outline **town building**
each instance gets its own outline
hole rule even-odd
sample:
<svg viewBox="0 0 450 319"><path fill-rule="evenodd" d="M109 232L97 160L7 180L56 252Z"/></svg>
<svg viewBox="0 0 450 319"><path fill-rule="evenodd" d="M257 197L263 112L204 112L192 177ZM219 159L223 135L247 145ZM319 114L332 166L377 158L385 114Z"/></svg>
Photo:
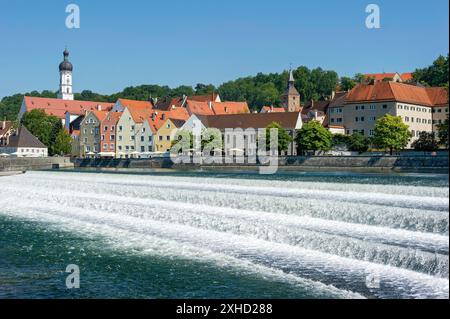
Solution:
<svg viewBox="0 0 450 319"><path fill-rule="evenodd" d="M0 147L0 154L7 154L13 157L48 157L48 148L25 127L21 126L20 128L16 130L3 141L4 143ZM0 132L1 135L1 129Z"/></svg>
<svg viewBox="0 0 450 319"><path fill-rule="evenodd" d="M99 155L102 157L112 157L112 158L116 157L116 130L117 124L122 114L118 112L114 112L110 111L112 112L107 112L100 124L100 151Z"/></svg>
<svg viewBox="0 0 450 319"><path fill-rule="evenodd" d="M101 142L100 127L106 116L108 112L102 111L91 111L86 114L83 119L80 125L79 142L79 157L92 157L96 155L101 152Z"/></svg>
<svg viewBox="0 0 450 319"><path fill-rule="evenodd" d="M114 105L113 103L88 101L66 100L50 98L31 97L25 96L21 106L18 118L20 120L25 112L29 112L35 109L41 109L48 115L57 116L62 122L64 127L69 130L70 123L80 116L92 111L110 111Z"/></svg>
<svg viewBox="0 0 450 319"><path fill-rule="evenodd" d="M163 124L157 131L154 138L155 152L162 153L169 152L172 146L172 142L176 139L176 135L179 130L185 125L186 121L182 120L174 119L167 119Z"/></svg>
<svg viewBox="0 0 450 319"><path fill-rule="evenodd" d="M265 129L271 124L276 123L285 129L292 138L295 138L297 130L301 129L303 125L302 116L301 112L286 112L282 113L262 113L238 114L232 115L198 116L204 128L213 128L221 131L224 143L233 143L232 140L235 139L235 132L227 132L227 129L240 129L244 130L251 129L253 132L246 134L246 139L252 143L256 142L258 129ZM293 141L289 146L285 155L297 155L297 150L296 143Z"/></svg>
<svg viewBox="0 0 450 319"><path fill-rule="evenodd" d="M400 116L404 123L408 125L413 136L410 145L418 138L421 132L433 132L433 110L437 105L445 109L445 105L448 105L448 94L444 88L427 88L396 82L376 82L370 85L362 84L357 86L348 93L342 108L336 107L332 107L333 111L340 113L330 115L330 119L334 118L336 120L340 118L342 113L342 124L346 130L346 134L360 133L366 136L373 136L376 120L387 114L395 116Z"/></svg>

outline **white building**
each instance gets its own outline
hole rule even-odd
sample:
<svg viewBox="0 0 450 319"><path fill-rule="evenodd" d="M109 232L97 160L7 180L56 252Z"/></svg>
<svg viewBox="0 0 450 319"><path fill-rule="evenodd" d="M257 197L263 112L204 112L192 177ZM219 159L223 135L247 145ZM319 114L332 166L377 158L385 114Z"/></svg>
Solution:
<svg viewBox="0 0 450 319"><path fill-rule="evenodd" d="M25 128L23 125L18 131L9 137L8 142L5 146L0 147L0 153L4 153L14 157L48 157L48 148Z"/></svg>
<svg viewBox="0 0 450 319"><path fill-rule="evenodd" d="M59 65L60 77L60 82L59 86L58 99L67 100L74 100L74 97L72 85L72 77L73 65L68 61L69 53L66 48L63 54L64 56L64 61Z"/></svg>

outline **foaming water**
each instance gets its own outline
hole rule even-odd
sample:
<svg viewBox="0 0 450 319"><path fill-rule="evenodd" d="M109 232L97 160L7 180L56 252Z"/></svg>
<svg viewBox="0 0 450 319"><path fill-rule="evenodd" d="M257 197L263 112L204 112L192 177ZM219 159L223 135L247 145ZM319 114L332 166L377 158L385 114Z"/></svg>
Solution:
<svg viewBox="0 0 450 319"><path fill-rule="evenodd" d="M15 218L45 222L54 227L87 236L94 234L101 235L116 249L133 248L164 258L183 258L203 261L217 265L225 262L227 268L263 275L272 281L288 283L304 289L309 297L331 296L341 298L363 297L374 298L448 298L448 187L367 184L358 185L356 176L349 184L294 180L294 181L184 176L133 175L33 172L20 176L4 177L4 195L0 197L0 214ZM368 278L379 278L379 285L375 287L367 283Z"/></svg>

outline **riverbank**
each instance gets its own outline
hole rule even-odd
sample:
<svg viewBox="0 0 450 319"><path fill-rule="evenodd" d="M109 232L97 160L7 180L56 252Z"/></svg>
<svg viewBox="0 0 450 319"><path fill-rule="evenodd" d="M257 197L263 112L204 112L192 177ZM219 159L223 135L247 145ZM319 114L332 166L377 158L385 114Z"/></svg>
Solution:
<svg viewBox="0 0 450 319"><path fill-rule="evenodd" d="M366 172L423 172L449 174L449 159L448 155L430 156L321 156L299 157L279 157L278 166L280 170L315 171L343 171ZM95 168L128 169L166 169L189 170L208 169L219 170L257 170L262 166L255 164L246 163L198 164L178 164L168 158L140 159L78 159L74 160L74 164L75 168Z"/></svg>
<svg viewBox="0 0 450 319"><path fill-rule="evenodd" d="M4 174L15 172L22 172L32 170L36 170L58 168L73 168L74 166L69 157L49 157L47 158L0 158L0 175L3 171Z"/></svg>

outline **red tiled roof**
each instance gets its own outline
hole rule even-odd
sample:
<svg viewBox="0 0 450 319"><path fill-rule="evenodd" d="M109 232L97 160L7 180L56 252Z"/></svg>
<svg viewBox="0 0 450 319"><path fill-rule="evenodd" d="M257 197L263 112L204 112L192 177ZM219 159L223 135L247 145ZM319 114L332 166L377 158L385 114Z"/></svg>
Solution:
<svg viewBox="0 0 450 319"><path fill-rule="evenodd" d="M210 108L210 103L208 102L204 102L192 100L187 100L186 106L190 114L203 115L215 115L214 111L211 106Z"/></svg>
<svg viewBox="0 0 450 319"><path fill-rule="evenodd" d="M235 114L239 114L250 113L250 111L247 102L213 102L212 105L215 115Z"/></svg>
<svg viewBox="0 0 450 319"><path fill-rule="evenodd" d="M97 118L100 122L103 122L104 121L106 117L109 112L107 111L93 111L90 113L93 113Z"/></svg>
<svg viewBox="0 0 450 319"><path fill-rule="evenodd" d="M233 128L240 128L244 129L251 128L265 128L274 122L279 124L286 129L295 129L299 118L300 112L286 112L284 113L256 113L242 114L226 115L204 116L199 116L200 121L207 127L220 129Z"/></svg>
<svg viewBox="0 0 450 319"><path fill-rule="evenodd" d="M213 94L205 95L193 96L189 96L188 99L192 101L203 102L215 102L219 95L216 93L211 93Z"/></svg>
<svg viewBox="0 0 450 319"><path fill-rule="evenodd" d="M150 101L143 101L124 99L120 99L118 100L122 106L130 108L152 108L152 105Z"/></svg>
<svg viewBox="0 0 450 319"><path fill-rule="evenodd" d="M449 105L449 98L447 89L439 87L434 87L432 88L425 88L431 101L434 106L442 106Z"/></svg>
<svg viewBox="0 0 450 319"><path fill-rule="evenodd" d="M46 98L33 97L25 96L24 99L25 105L28 112L35 109L40 109L44 110L47 115L52 115L64 120L66 112L76 115L82 115L90 111L98 110L98 108L100 105L102 110L111 110L114 105L113 103L102 102L84 101L74 101L58 99Z"/></svg>
<svg viewBox="0 0 450 319"><path fill-rule="evenodd" d="M413 80L413 73L404 73L400 75L402 76L401 77L404 82L407 82Z"/></svg>
<svg viewBox="0 0 450 319"><path fill-rule="evenodd" d="M433 106L439 103L448 102L448 96L446 90L442 88L436 88L428 89L421 87L400 83L390 82L377 82L372 85L366 85L362 84L357 86L349 92L346 99L346 103L352 104L353 103L357 103L383 101L394 101L426 106Z"/></svg>

